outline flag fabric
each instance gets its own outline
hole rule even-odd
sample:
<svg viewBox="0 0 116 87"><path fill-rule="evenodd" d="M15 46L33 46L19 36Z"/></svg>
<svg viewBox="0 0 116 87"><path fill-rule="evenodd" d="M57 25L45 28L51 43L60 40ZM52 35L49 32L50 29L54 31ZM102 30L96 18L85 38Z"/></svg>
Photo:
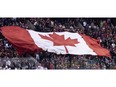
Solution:
<svg viewBox="0 0 116 87"><path fill-rule="evenodd" d="M110 56L110 52L106 49L100 46L100 45L97 40L90 37L84 34L80 34L76 32L77 33L65 32L38 32L31 30L24 29L16 26L4 26L6 27L1 27L1 31L5 38L9 40L18 51L19 52L34 52L44 50L44 51L53 52L57 54L65 54L82 55L93 55L106 56Z"/></svg>
<svg viewBox="0 0 116 87"><path fill-rule="evenodd" d="M22 28L15 26L9 26L7 27L1 27L1 32L4 37L14 46L20 55L27 53L33 53L37 51L41 51L41 49L36 46L33 40L29 34L28 31Z"/></svg>

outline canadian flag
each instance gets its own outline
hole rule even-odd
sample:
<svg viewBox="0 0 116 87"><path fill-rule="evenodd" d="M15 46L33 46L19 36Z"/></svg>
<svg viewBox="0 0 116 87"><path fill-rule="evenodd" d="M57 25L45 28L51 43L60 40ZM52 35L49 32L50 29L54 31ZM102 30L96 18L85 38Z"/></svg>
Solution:
<svg viewBox="0 0 116 87"><path fill-rule="evenodd" d="M101 45L96 42L98 42L97 40L90 37L84 34L75 33L67 32L38 32L31 30L24 29L16 26L4 26L6 27L1 27L1 31L5 38L9 40L17 50L20 53L41 51L42 50L50 52L53 52L57 54L66 54L83 55L93 55L106 56L110 56L110 52L106 49L100 46Z"/></svg>

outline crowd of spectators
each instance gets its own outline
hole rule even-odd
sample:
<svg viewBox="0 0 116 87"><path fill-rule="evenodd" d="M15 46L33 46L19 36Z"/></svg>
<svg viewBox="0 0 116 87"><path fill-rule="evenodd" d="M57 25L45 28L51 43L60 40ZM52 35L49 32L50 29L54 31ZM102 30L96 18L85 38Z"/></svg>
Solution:
<svg viewBox="0 0 116 87"><path fill-rule="evenodd" d="M0 18L0 27L5 26L10 26L14 25L19 26L26 29L31 29L40 32L61 32L65 31L72 32L78 32L83 33L92 37L99 40L102 47L106 48L110 51L111 55L111 58L105 57L106 56L101 57L101 56L82 55L58 55L57 54L44 51L40 52L41 53L36 53L32 56L29 55L29 54L25 56L19 56L16 51L11 44L7 41L1 33L0 36L0 68L3 69L114 69L116 65L116 24L116 20L115 18L111 19L113 18Z"/></svg>

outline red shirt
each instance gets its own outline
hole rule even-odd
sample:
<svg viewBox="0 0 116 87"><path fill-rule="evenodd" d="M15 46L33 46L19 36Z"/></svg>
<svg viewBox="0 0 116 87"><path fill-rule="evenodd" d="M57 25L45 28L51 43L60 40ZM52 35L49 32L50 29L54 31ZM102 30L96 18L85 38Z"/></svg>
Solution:
<svg viewBox="0 0 116 87"><path fill-rule="evenodd" d="M50 65L50 69L54 69L54 66L51 62Z"/></svg>

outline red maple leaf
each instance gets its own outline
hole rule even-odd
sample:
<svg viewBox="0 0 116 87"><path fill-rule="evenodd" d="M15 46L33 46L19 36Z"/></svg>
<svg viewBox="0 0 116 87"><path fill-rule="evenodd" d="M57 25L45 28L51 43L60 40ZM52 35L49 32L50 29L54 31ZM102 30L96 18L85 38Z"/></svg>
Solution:
<svg viewBox="0 0 116 87"><path fill-rule="evenodd" d="M52 33L54 34L49 34L50 37L39 34L40 37L44 39L52 41L54 46L64 46L66 50L67 54L68 52L68 51L66 47L67 46L74 46L75 48L75 44L76 44L80 43L76 40L78 39L71 39L70 37L65 40L64 35L59 35L54 32Z"/></svg>

